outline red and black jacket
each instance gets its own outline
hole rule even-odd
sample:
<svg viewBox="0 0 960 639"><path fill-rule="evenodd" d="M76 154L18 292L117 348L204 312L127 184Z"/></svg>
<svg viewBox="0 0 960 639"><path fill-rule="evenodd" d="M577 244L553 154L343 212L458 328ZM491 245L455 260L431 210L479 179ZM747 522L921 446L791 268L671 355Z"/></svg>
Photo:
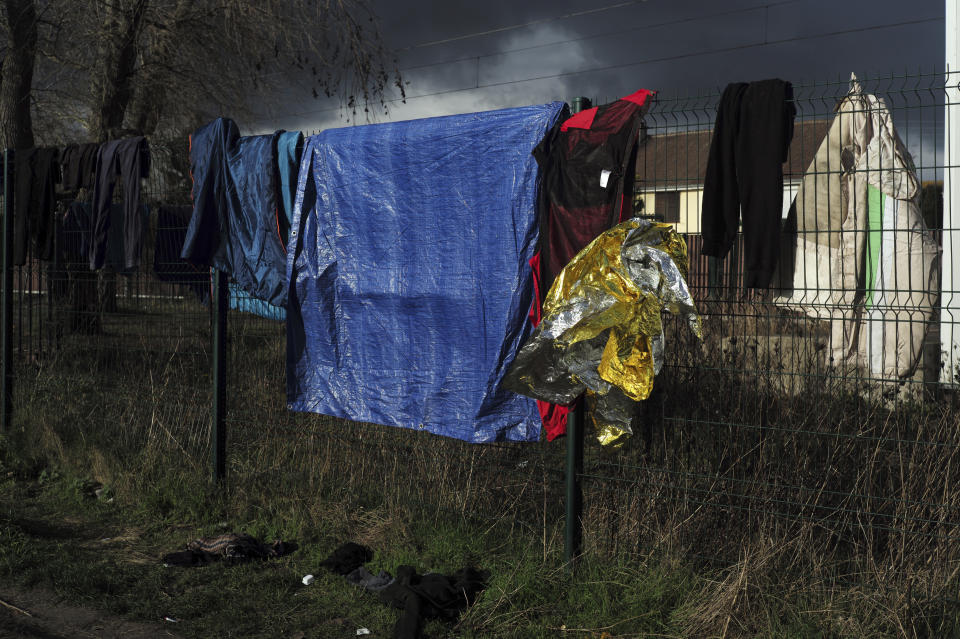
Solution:
<svg viewBox="0 0 960 639"><path fill-rule="evenodd" d="M582 111L555 126L533 152L541 169L542 185L539 216L540 220L541 290L546 293L558 273L576 254L601 233L631 216L636 155L643 116L649 107L649 99L653 92L642 89L612 103Z"/></svg>

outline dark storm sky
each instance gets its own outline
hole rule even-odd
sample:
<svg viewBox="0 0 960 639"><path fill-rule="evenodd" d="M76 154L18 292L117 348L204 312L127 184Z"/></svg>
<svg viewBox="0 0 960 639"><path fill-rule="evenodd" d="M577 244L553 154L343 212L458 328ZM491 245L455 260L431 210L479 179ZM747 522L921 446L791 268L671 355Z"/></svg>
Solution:
<svg viewBox="0 0 960 639"><path fill-rule="evenodd" d="M651 0L642 1L530 0L503 1L373 0L387 44L397 52L399 65L407 84L407 103L391 102L389 115L377 114L376 121L417 118L568 99L580 95L609 100L642 88L658 89L662 95L690 94L725 86L728 82L778 77L796 82L845 79L854 70L860 77L944 69L944 0ZM347 124L348 115L336 110L336 103L307 100L272 118L274 125L312 130Z"/></svg>

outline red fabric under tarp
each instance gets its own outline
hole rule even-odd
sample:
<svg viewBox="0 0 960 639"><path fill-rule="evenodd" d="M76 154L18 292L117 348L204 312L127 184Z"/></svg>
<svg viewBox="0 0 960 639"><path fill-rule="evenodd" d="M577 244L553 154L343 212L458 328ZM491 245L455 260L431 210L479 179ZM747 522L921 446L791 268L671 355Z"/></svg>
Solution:
<svg viewBox="0 0 960 639"><path fill-rule="evenodd" d="M537 405L548 442L565 433L567 418L571 406L553 404L537 399ZM542 318L542 306L543 292L540 285L540 255L538 252L529 262L533 274L534 292L534 298L529 314L534 328L538 325Z"/></svg>

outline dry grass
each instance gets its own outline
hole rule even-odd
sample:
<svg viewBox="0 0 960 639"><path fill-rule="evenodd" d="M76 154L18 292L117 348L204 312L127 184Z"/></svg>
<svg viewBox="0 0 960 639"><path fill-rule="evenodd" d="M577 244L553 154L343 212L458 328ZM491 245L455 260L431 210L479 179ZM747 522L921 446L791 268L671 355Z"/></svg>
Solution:
<svg viewBox="0 0 960 639"><path fill-rule="evenodd" d="M583 524L586 555L601 562L627 563L639 571L652 563L691 567L707 579L677 614L676 629L689 637L801 636L812 628L826 636L942 637L958 627L957 577L960 570L960 415L952 402L918 393L915 401L878 401L867 380L841 376L824 368L818 354L823 328L787 315L764 319L747 304L708 318L706 348L693 343L684 329L668 333L668 364L635 424L635 436L621 449L605 451L587 443ZM283 395L283 335L281 327L253 319L233 322L230 337L229 495L219 516L241 521L283 521L302 531L321 529L382 548L401 540L418 547L411 521L475 528L481 538L494 529L503 547L523 546L550 571L562 551L564 442L477 446L439 437L285 411ZM206 482L209 465L209 371L202 317L199 331L170 326L155 339L115 339L91 353L88 343L63 344L57 354L19 371L17 407L37 449L53 460L115 487L119 499L138 500L161 484L170 487L163 498ZM472 620L478 628L523 626L551 607L544 602L513 605L526 581L508 579Z"/></svg>

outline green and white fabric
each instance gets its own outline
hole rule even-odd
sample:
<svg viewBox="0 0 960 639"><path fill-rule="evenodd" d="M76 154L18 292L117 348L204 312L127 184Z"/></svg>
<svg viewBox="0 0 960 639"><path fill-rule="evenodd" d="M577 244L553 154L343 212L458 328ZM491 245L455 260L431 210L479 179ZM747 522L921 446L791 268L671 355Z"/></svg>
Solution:
<svg viewBox="0 0 960 639"><path fill-rule="evenodd" d="M792 273L780 273L781 291L776 304L831 322L829 363L837 366L854 365L866 369L874 379L896 380L912 376L920 360L924 336L939 292L938 260L940 249L923 222L918 203L920 187L911 157L897 134L884 100L864 92L854 77L850 89L803 180L795 202L796 232L784 234L785 249L794 253Z"/></svg>

